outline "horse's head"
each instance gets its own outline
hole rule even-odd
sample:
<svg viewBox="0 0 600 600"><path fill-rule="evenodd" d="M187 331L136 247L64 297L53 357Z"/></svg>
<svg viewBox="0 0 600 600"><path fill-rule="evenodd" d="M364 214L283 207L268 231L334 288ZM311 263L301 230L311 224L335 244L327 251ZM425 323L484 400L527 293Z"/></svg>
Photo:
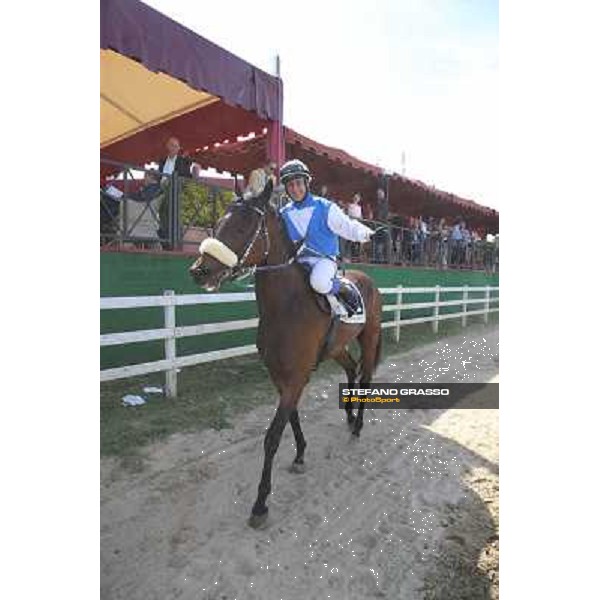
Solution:
<svg viewBox="0 0 600 600"><path fill-rule="evenodd" d="M204 239L199 248L200 256L189 269L191 275L196 283L208 291L218 290L223 281L238 274L242 269L256 265L260 257L256 251L257 240L262 232L266 232L266 226L265 217L273 187L272 183L269 179L261 195L244 200L238 197L229 207L226 212L218 222L215 228L214 237Z"/></svg>

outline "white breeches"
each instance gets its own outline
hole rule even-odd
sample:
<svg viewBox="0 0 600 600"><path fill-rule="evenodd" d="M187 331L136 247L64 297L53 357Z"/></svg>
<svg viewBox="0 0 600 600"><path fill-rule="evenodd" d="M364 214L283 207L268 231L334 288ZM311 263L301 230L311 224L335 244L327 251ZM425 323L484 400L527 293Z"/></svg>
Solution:
<svg viewBox="0 0 600 600"><path fill-rule="evenodd" d="M337 272L337 263L331 259L314 257L306 257L298 259L300 262L311 265L310 280L310 285L317 293L324 294L329 294L331 290L333 281Z"/></svg>

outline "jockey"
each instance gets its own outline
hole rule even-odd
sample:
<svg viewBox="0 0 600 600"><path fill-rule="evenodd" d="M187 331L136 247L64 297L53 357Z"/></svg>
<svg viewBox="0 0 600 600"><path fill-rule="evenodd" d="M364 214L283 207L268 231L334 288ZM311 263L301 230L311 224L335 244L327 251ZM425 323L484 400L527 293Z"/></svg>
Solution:
<svg viewBox="0 0 600 600"><path fill-rule="evenodd" d="M338 300L338 296L354 313L359 306L354 290L336 277L337 271L336 259L339 252L339 236L354 242L368 242L374 231L354 219L350 218L334 203L324 198L312 195L309 190L311 175L306 165L299 160L290 160L280 168L280 180L291 200L279 210L286 225L287 233L293 242L303 241L297 253L297 260L310 268L310 285L318 293L326 295L335 315L348 316L348 312Z"/></svg>

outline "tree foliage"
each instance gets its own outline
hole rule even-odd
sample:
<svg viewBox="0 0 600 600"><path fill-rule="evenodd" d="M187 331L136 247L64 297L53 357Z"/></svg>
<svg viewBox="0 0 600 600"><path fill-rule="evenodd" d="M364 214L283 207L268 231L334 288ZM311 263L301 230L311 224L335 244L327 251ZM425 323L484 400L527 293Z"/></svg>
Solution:
<svg viewBox="0 0 600 600"><path fill-rule="evenodd" d="M192 180L184 180L182 184L180 197L181 215L182 225L186 227L190 226L203 227L212 227L216 222L224 213L227 206L234 200L234 192L213 186L208 186Z"/></svg>

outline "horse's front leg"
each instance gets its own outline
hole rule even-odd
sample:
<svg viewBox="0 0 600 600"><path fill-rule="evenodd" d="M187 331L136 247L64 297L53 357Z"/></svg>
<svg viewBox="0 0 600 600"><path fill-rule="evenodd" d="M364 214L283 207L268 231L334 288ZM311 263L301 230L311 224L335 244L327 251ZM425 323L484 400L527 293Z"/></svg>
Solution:
<svg viewBox="0 0 600 600"><path fill-rule="evenodd" d="M279 446L282 434L289 419L294 409L290 407L284 407L280 405L277 409L276 413L265 436L264 443L264 452L265 452L263 469L261 479L258 488L258 493L257 498L252 509L252 513L248 523L253 527L257 527L263 524L266 520L268 513L268 508L266 505L266 499L271 490L271 477L273 460Z"/></svg>
<svg viewBox="0 0 600 600"><path fill-rule="evenodd" d="M294 434L296 445L296 456L290 468L291 472L296 473L304 473L305 469L304 462L304 453L306 446L306 442L301 427L299 417L298 410L294 409L290 416L290 421Z"/></svg>

